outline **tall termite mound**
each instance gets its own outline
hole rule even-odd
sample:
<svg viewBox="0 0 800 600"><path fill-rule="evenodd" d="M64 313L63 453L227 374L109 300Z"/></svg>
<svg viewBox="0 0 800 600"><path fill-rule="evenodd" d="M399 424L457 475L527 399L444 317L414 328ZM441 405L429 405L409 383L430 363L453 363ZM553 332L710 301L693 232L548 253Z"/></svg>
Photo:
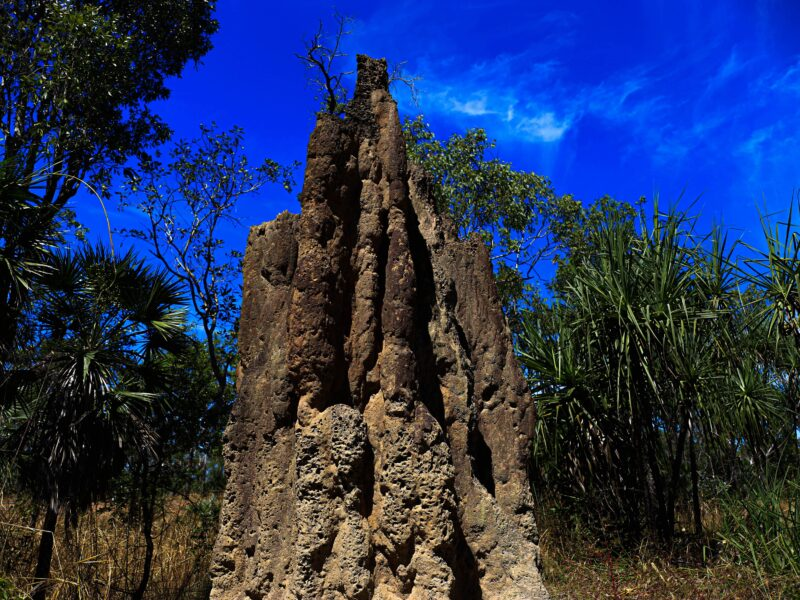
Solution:
<svg viewBox="0 0 800 600"><path fill-rule="evenodd" d="M310 140L299 216L286 213L250 231L244 266L244 290L240 331L239 397L226 433L225 458L229 476L215 551L212 599L517 599L548 598L539 575L537 538L526 466L534 413L502 314L487 249L479 239L458 240L450 221L434 209L429 181L420 167L408 165L396 105L389 94L385 61L359 56L356 92L343 117L321 114Z"/></svg>

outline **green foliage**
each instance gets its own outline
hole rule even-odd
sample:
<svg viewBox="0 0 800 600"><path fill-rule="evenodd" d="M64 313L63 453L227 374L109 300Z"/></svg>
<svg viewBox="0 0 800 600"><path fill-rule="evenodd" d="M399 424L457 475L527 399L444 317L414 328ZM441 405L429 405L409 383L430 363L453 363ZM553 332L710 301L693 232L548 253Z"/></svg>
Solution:
<svg viewBox="0 0 800 600"><path fill-rule="evenodd" d="M156 271L130 253L118 258L103 247L84 247L77 251L50 251L37 281L30 320L34 325L28 346L16 350L11 372L15 382L0 437L5 460L18 468L20 485L47 507L42 529L54 532L61 512L72 520L111 487L113 480L137 453L155 452L156 440L150 420L157 402L151 366L166 352L178 350L182 336L184 312L179 287L162 271ZM40 537L38 559L34 577L39 583L32 595L36 600L45 599L53 551L53 532Z"/></svg>
<svg viewBox="0 0 800 600"><path fill-rule="evenodd" d="M244 196L254 193L268 183L279 183L289 192L293 184L292 173L297 165L283 166L268 159L252 167L243 151L243 130L237 127L220 132L213 127L201 126L201 137L191 141L179 140L169 152L169 162L163 163L158 158L143 160L136 171L128 169L123 199L126 204L132 204L149 218L146 228L125 229L122 233L146 243L155 259L180 283L190 301L191 317L196 320L206 346L211 369L217 381L219 401L224 397L235 355L235 336L240 292L241 252L227 247L223 238L225 226L238 225L234 210Z"/></svg>
<svg viewBox="0 0 800 600"><path fill-rule="evenodd" d="M723 496L721 505L722 525L720 536L726 546L726 551L736 562L754 565L763 581L770 575L789 575L800 581L800 480L773 476L764 481L754 481L747 494L743 495L728 493Z"/></svg>
<svg viewBox="0 0 800 600"><path fill-rule="evenodd" d="M534 278L537 262L552 254L554 248L550 234L549 223L560 211L562 200L556 198L547 179L535 173L515 170L511 164L492 156L496 143L481 129L470 129L463 135L455 134L443 142L437 139L422 116L406 121L403 128L409 158L423 165L432 178L437 209L452 218L460 236L479 235L489 247L496 271L499 290L506 306L511 307L522 300L525 292L531 291L530 282Z"/></svg>
<svg viewBox="0 0 800 600"><path fill-rule="evenodd" d="M166 354L150 367L151 388L163 400L154 407L153 430L156 440L156 456L139 456L150 465L159 479L157 493L180 490L187 494L191 492L220 492L225 487L221 461L222 435L234 397L234 387L227 387L224 398L218 402L218 384L210 365L206 344L192 339L180 352Z"/></svg>
<svg viewBox="0 0 800 600"><path fill-rule="evenodd" d="M49 259L37 301L38 344L26 369L31 375L17 396L7 427L5 445L24 464L21 472L28 487L56 510L63 505L82 508L109 484L112 477L124 466L131 449L153 448L153 433L147 420L155 396L144 388L147 365L168 350L175 349L184 322L179 289L161 272L155 271L131 254L114 258L104 249L87 247L75 252L54 252Z"/></svg>
<svg viewBox="0 0 800 600"><path fill-rule="evenodd" d="M12 582L0 575L0 600L24 600L25 597L23 593L14 586Z"/></svg>
<svg viewBox="0 0 800 600"><path fill-rule="evenodd" d="M217 495L205 496L198 502L190 505L189 512L193 517L196 524L192 532L193 537L198 541L201 548L205 545L213 545L215 540L209 538L209 532L214 532L219 521L221 506L220 502L221 498Z"/></svg>
<svg viewBox="0 0 800 600"><path fill-rule="evenodd" d="M18 343L18 327L38 277L43 274L48 251L61 237L51 208L43 205L32 190L43 182L39 175L27 177L20 172L15 161L0 159L0 374L4 373L8 367ZM0 406L8 403L8 396L14 392L7 377L0 377Z"/></svg>
<svg viewBox="0 0 800 600"><path fill-rule="evenodd" d="M0 11L0 76L3 92L0 96L0 135L6 159L14 159L27 177L43 165L49 170L44 197L46 202L61 205L76 192L79 180L92 173L99 184L106 184L110 166L121 164L131 155L141 155L147 147L166 136L167 126L146 106L152 101L167 98L166 78L179 75L187 60L197 60L210 49L210 36L218 27L212 16L215 3L207 1L178 2L170 0L142 3L39 0L7 0Z"/></svg>
<svg viewBox="0 0 800 600"><path fill-rule="evenodd" d="M750 247L755 256L744 261L742 267L742 277L745 282L761 290L767 302L761 306L761 314L768 322L770 333L778 335L791 335L800 340L800 233L793 228L793 206L791 206L787 221L783 222L773 223L765 216L761 220L766 250Z"/></svg>
<svg viewBox="0 0 800 600"><path fill-rule="evenodd" d="M742 262L739 271L742 281L760 292L757 298L751 303L754 316L763 332L763 342L757 350L774 363L773 376L784 393L785 407L792 419L794 431L800 431L800 235L793 220L794 213L791 205L786 221L776 223L764 216L761 220L766 249L750 248L751 256ZM800 466L800 447L795 453L796 465ZM800 194L797 201L800 207Z"/></svg>
<svg viewBox="0 0 800 600"><path fill-rule="evenodd" d="M573 275L573 266L578 265L585 260L589 260L597 254L599 241L597 233L605 227L612 226L627 229L633 235L636 221L644 204L643 198L635 205L619 201L607 196L599 198L587 207L570 195L565 195L558 199L557 209L549 223L549 232L558 251L554 255L554 262L558 269L549 284L550 289L556 294L567 286Z"/></svg>
<svg viewBox="0 0 800 600"><path fill-rule="evenodd" d="M164 163L159 155L141 160L137 169L127 169L123 205L134 204L149 220L145 228L127 229L122 233L146 244L154 258L169 272L189 300L189 321L198 335L182 352L168 355L151 365L151 387L166 401L157 409L153 427L157 441L153 455L142 453L134 460L120 488L142 526L147 548L144 570L135 597L142 597L148 583L154 550L152 527L168 495L200 493L205 499L191 505L205 509L195 515L203 522L202 535L208 535L214 506L217 511L224 482L221 457L222 434L235 393L230 381L235 363L242 253L224 243L226 228L239 225L235 212L241 199L270 183L280 183L287 192L293 187L292 174L297 165L283 166L269 159L252 166L243 150L243 131L236 127L226 132L202 125L199 139L178 141L172 146Z"/></svg>
<svg viewBox="0 0 800 600"><path fill-rule="evenodd" d="M768 456L796 444L782 389L775 385L775 366L756 350L763 337L754 303L743 303L732 251L719 231L703 237L695 233L693 220L678 212L655 216L648 227L643 216L635 228L627 208L616 206L590 227L587 241L562 268L568 272L551 306L526 314L525 329L519 337L519 352L530 378L539 416L534 456L542 486L579 500L577 509L586 510L601 523L609 518L616 529L638 537L643 527L666 542L672 538L677 503L692 502L696 529L701 525L699 459L704 461L709 474L728 484L735 481L742 461L754 461L763 467Z"/></svg>
<svg viewBox="0 0 800 600"><path fill-rule="evenodd" d="M210 49L210 36L218 27L212 17L215 3L203 0L188 2L169 0L143 3L36 0L8 0L0 8L0 397L5 404L16 392L15 353L22 342L20 334L30 310L31 293L49 250L61 241L61 228L74 222L74 215L64 207L82 183L106 196L111 172L131 156L144 156L148 146L167 137L167 126L148 108L149 103L167 97L166 78L179 74L187 61L197 60Z"/></svg>
<svg viewBox="0 0 800 600"><path fill-rule="evenodd" d="M19 173L13 161L3 159L0 163L0 226L2 233L0 240L0 278L10 282L12 291L15 298L23 297L24 290L30 290L36 276L42 273L43 259L48 249L59 237L48 214L43 216L36 197L31 190L37 183L35 179L28 179ZM29 247L23 253L22 246Z"/></svg>
<svg viewBox="0 0 800 600"><path fill-rule="evenodd" d="M491 250L498 284L537 406L538 418L533 456L538 488L560 505L581 528L631 541L651 536L671 545L679 513L691 515L697 535L703 533L702 500L724 486L739 489L746 477L765 472L779 459L794 473L797 468L797 378L800 350L797 260L800 238L781 229L773 232L765 226L769 251L739 266L733 256L736 249L718 229L707 235L697 234L694 219L675 211L646 220L642 200L635 206L605 196L586 208L570 196L555 197L546 179L514 169L490 155L495 146L480 129L440 142L420 117L404 126L409 157L423 164L433 179L437 209L453 219L462 238L477 232ZM543 258L552 259L558 269L549 284L551 300L541 298L529 280Z"/></svg>
<svg viewBox="0 0 800 600"><path fill-rule="evenodd" d="M252 169L240 152L241 131L219 134L203 129L204 146L194 149L185 141L177 145L168 168L149 156L148 148L168 138L168 128L149 108L151 102L167 98L166 78L179 75L187 60L197 60L210 49L210 36L216 29L213 1L101 2L19 1L5 2L0 13L0 391L4 467L16 467L14 486L23 485L47 505L44 528L54 530L60 511L71 521L84 506L118 485L114 476L130 477L138 489L131 496L130 514L142 516L149 557L135 598L144 594L152 551L152 528L155 499L167 489L178 489L189 478L218 491L221 485L220 435L232 397L228 382L236 317L236 271L240 256L232 253L216 264L222 244L217 226L232 217L233 200L269 181L282 180L288 189L289 171L269 161ZM110 174L131 157L137 157L155 179L157 171L183 191L181 208L203 213L185 229L180 221L169 233L193 240L189 257L176 272L205 278L187 287L129 254L116 258L111 250L84 248L75 252L55 251L67 226L83 232L66 203L83 184L101 200L109 195ZM180 304L184 288L199 292L189 298L207 319L201 323L208 344L187 343ZM42 535L36 577L46 580L53 547L52 536ZM46 588L40 585L33 597L43 598Z"/></svg>

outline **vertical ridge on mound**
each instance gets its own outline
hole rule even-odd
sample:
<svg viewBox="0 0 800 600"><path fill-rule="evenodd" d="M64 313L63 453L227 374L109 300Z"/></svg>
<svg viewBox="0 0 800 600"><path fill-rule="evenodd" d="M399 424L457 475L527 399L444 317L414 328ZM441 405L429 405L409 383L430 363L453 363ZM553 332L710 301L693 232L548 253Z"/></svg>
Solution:
<svg viewBox="0 0 800 600"><path fill-rule="evenodd" d="M434 211L429 181L419 167L408 165L396 105L389 94L386 62L359 55L357 89L343 119L322 113L310 138L300 216L286 214L251 230L245 259L238 381L239 397L226 432L225 459L229 474L212 574L214 599L440 599L444 598L525 599L548 598L539 576L537 538L526 466L533 425L533 409L500 308L487 249L479 239L458 240L448 219Z"/></svg>

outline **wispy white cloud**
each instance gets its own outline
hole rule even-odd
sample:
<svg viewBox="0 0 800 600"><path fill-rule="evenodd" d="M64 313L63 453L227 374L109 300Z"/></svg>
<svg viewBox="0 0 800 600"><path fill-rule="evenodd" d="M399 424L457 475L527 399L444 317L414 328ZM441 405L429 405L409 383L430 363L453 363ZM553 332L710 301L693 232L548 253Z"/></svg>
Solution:
<svg viewBox="0 0 800 600"><path fill-rule="evenodd" d="M736 148L739 153L760 159L764 146L771 138L775 130L775 126L767 126L753 131L750 136Z"/></svg>
<svg viewBox="0 0 800 600"><path fill-rule="evenodd" d="M427 94L423 96L423 110L445 114L466 127L483 126L495 137L546 146L558 145L573 133L579 132L587 119L598 120L617 130L627 141L623 154L647 153L654 162L664 165L685 160L701 149L709 154L739 150L760 142L769 147L769 138L743 139L739 129L725 128L732 123L751 121L753 108L764 100L756 97L744 102L745 97L759 95L751 88L741 88L738 79L749 77L751 86L759 83L753 78L759 67L758 57L744 57L734 48L715 69L705 71L706 76L676 70L670 61L654 62L619 71L599 82L585 83L565 81L560 65L555 60L531 65L526 55L502 55L464 69L439 71L430 63L423 77ZM800 60L782 73L766 75L760 89L780 88L784 93L800 86ZM685 86L682 91L675 89L676 84ZM730 102L732 92L738 100Z"/></svg>
<svg viewBox="0 0 800 600"><path fill-rule="evenodd" d="M487 105L487 97L484 95L462 102L455 98L451 98L452 106L452 110L457 113L461 113L470 116L480 116L492 114L497 114L496 111L489 109Z"/></svg>
<svg viewBox="0 0 800 600"><path fill-rule="evenodd" d="M447 115L468 127L485 126L498 138L506 137L525 142L550 145L558 143L588 115L609 121L637 127L649 121L663 106L660 96L637 94L651 83L649 76L641 70L627 72L615 78L596 84L581 86L563 83L558 63L552 61L534 62L525 53L517 55L501 55L490 61L484 61L453 73L451 69L437 69L429 63L423 76L423 110Z"/></svg>
<svg viewBox="0 0 800 600"><path fill-rule="evenodd" d="M743 66L743 62L739 59L738 54L735 49L730 54L726 62L721 66L714 79L724 81L729 79L741 70Z"/></svg>
<svg viewBox="0 0 800 600"><path fill-rule="evenodd" d="M640 164L644 154L657 171L692 172L724 162L726 157L737 156L734 168L746 173L775 159L775 148L787 149L786 141L800 122L800 110L789 106L800 94L800 55L779 67L763 48L755 47L745 39L731 44L729 36L709 37L700 48L674 44L657 54L644 50L640 58L619 63L614 70L598 63L597 69L587 68L588 57L576 69L582 17L568 12L554 11L536 19L541 30L530 30L530 21L510 22L508 36L513 39L517 26L529 28L518 33L526 36L525 50L475 58L451 50L456 44L411 58L413 73L421 75L419 108L405 105L406 112L436 113L458 128L484 127L493 138L530 145L537 158L563 162L576 154L589 133L597 141L607 134L609 147L631 164ZM777 113L786 119L786 127L774 127ZM427 27L425 19L414 19L414 29Z"/></svg>
<svg viewBox="0 0 800 600"><path fill-rule="evenodd" d="M520 101L521 94L517 94L514 90L486 87L476 94L466 89L455 89L447 85L424 97L422 108L428 111L447 115L462 122L466 127L487 126L498 137L512 137L531 142L550 143L559 141L567 132L571 126L573 117L571 113L546 104L524 103ZM487 119L491 125L486 124Z"/></svg>
<svg viewBox="0 0 800 600"><path fill-rule="evenodd" d="M713 75L708 79L706 87L708 92L712 92L724 85L744 71L749 61L743 60L735 48L729 54L727 59L721 64Z"/></svg>
<svg viewBox="0 0 800 600"><path fill-rule="evenodd" d="M591 85L580 87L577 96L582 115L590 114L613 122L631 124L646 123L664 109L663 97L651 89L641 95L637 93L653 85L653 78L641 69L637 69L620 75L596 85Z"/></svg>
<svg viewBox="0 0 800 600"><path fill-rule="evenodd" d="M521 118L517 122L517 129L525 134L529 135L532 140L548 143L557 141L561 139L572 124L569 117L559 120L553 112L546 112L535 116Z"/></svg>
<svg viewBox="0 0 800 600"><path fill-rule="evenodd" d="M796 62L787 68L780 76L775 78L770 87L772 91L795 94L800 94L800 57L798 57Z"/></svg>

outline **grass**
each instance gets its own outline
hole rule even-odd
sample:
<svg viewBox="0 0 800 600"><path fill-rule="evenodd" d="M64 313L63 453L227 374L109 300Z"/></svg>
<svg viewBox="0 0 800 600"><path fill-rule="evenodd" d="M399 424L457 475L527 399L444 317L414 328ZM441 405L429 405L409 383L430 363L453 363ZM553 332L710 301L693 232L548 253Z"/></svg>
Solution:
<svg viewBox="0 0 800 600"><path fill-rule="evenodd" d="M754 570L723 561L707 567L689 566L677 566L663 559L638 555L617 556L592 546L566 551L562 548L554 548L545 543L542 547L546 585L555 600L579 599L686 599L707 600L772 598L777 599L796 599L800 593L797 580L779 577L762 580Z"/></svg>
<svg viewBox="0 0 800 600"><path fill-rule="evenodd" d="M553 524L546 524L542 529L540 543L546 585L555 600L604 599L748 600L753 599L795 600L800 598L800 579L790 571L765 571L761 564L741 555L738 549L727 541L698 543L688 535L678 540L675 549L669 553L644 545L632 551L621 551L593 543L586 533L565 532ZM709 510L709 524L720 519L716 510ZM712 551L709 546L719 549Z"/></svg>
<svg viewBox="0 0 800 600"><path fill-rule="evenodd" d="M139 582L144 554L144 540L140 530L129 522L124 511L113 505L98 504L82 515L77 526L66 532L61 519L55 537L55 549L51 573L52 587L48 597L52 600L74 599L79 600L119 599L128 598ZM191 499L171 498L162 507L161 516L154 525L155 552L150 583L145 597L154 600L202 598L208 584L207 575L215 531L205 531L204 522L195 509L197 503ZM41 533L32 523L33 511L25 501L6 497L0 501L0 600L24 599L32 587L31 576L33 572Z"/></svg>
<svg viewBox="0 0 800 600"><path fill-rule="evenodd" d="M752 564L759 576L766 578L772 573L781 573L800 581L800 485L800 481L780 478L756 487L743 499L723 498L723 517L719 534L729 549L731 554L738 562Z"/></svg>
<svg viewBox="0 0 800 600"><path fill-rule="evenodd" d="M644 544L634 551L615 551L592 541L588 533L551 521L542 523L540 540L546 585L555 600L590 599L691 599L701 600L766 599L786 600L800 598L800 579L790 571L776 572L744 560L737 546L724 539L713 554L688 536L680 538L670 556ZM144 542L140 531L127 520L125 510L110 504L98 504L82 516L77 527L65 535L62 521L57 532L52 575L51 599L126 599L138 583L144 554ZM207 574L215 534L203 512L207 499L171 497L164 502L154 530L156 548L151 581L146 597L154 600L191 599L204 597L208 585ZM23 499L0 498L0 600L25 600L29 591L40 533L32 524L33 510ZM731 533L724 525L724 508L706 508L707 527L721 526L720 533ZM745 538L753 538L750 534L737 530Z"/></svg>

